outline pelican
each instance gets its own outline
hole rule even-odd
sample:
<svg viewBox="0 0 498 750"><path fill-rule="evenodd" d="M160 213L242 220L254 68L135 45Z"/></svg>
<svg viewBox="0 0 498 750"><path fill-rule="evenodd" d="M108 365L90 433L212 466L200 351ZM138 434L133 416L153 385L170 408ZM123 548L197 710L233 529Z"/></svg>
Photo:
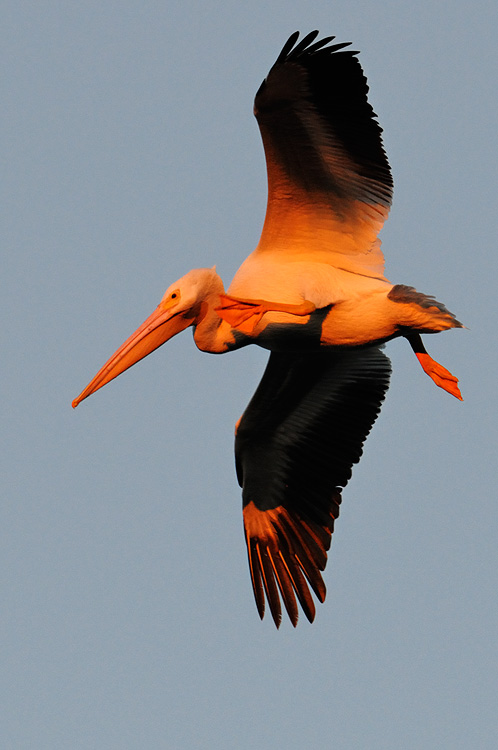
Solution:
<svg viewBox="0 0 498 750"><path fill-rule="evenodd" d="M332 44L333 35L317 40L317 30L299 40L299 32L292 33L256 94L254 110L264 145L268 179L267 209L259 244L240 267L227 291L214 267L192 270L169 287L155 310L106 363L74 402L74 406L186 328L192 326L194 341L201 351L220 354L254 343L270 351L267 367L252 400L236 425L235 450L237 478L242 489L244 527L253 592L260 617L264 617L266 600L277 628L282 622L282 601L294 627L298 622L298 602L310 623L316 614L312 592L323 603L326 591L322 576L342 494L388 390L391 367L382 345L396 337L406 337L425 372L442 388L461 400L457 378L428 355L420 336L462 326L443 304L409 286L390 283L384 275L384 260L378 237L392 202L393 183L376 116L367 99L368 84L351 43Z"/></svg>

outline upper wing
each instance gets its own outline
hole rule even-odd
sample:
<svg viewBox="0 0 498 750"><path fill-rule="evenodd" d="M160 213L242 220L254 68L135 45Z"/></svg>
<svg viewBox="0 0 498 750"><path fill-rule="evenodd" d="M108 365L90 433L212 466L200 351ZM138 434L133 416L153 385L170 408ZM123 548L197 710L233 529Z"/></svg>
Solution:
<svg viewBox="0 0 498 750"><path fill-rule="evenodd" d="M367 100L368 85L355 52L344 49L349 43L326 46L334 37L329 37L313 43L319 32L313 31L294 46L299 36L298 31L290 37L255 97L254 109L264 144L268 175L268 200L266 218L257 251L278 250L312 253L337 253L339 257L329 256L329 262L355 271L382 274L383 258L377 236L387 216L392 198L393 181L381 138L381 129Z"/></svg>
<svg viewBox="0 0 498 750"><path fill-rule="evenodd" d="M325 597L325 586L320 572L325 568L334 522L339 513L341 490L351 477L352 465L360 460L363 444L378 414L389 385L390 360L376 347L339 353L323 351L300 355L272 353L261 382L238 425L235 444L237 475L243 489L244 523L252 583L259 615L263 617L265 609L265 593L277 628L281 620L280 593L293 626L298 620L297 597L308 619L314 620L315 610L308 584L321 602Z"/></svg>

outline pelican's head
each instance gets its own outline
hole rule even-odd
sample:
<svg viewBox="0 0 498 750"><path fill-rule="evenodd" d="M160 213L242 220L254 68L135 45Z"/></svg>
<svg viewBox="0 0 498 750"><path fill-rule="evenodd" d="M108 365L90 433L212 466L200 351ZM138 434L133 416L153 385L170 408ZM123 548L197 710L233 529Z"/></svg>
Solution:
<svg viewBox="0 0 498 750"><path fill-rule="evenodd" d="M108 360L89 384L71 404L74 408L83 400L176 335L190 326L196 325L205 313L205 308L211 298L223 291L223 285L214 268L194 269L173 284L167 289L157 308Z"/></svg>

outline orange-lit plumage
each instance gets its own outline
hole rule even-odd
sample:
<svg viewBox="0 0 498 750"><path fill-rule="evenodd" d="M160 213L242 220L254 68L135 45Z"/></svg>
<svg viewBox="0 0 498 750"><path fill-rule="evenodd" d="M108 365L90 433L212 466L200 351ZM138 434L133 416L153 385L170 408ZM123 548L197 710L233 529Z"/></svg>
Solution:
<svg viewBox="0 0 498 750"><path fill-rule="evenodd" d="M214 268L192 270L168 289L156 310L108 361L72 405L77 404L185 328L193 325L195 341L200 350L219 354L253 343L272 351L264 376L236 429L236 465L243 496L243 514L252 583L259 614L263 618L266 599L277 627L281 620L281 599L294 626L298 620L298 601L310 622L316 614L310 588L321 602L325 599L324 568L343 489L351 476L352 465L359 460L365 440L379 412L389 384L390 362L379 346L398 335L406 337L425 371L439 386L461 399L456 378L427 354L420 335L462 326L444 305L408 286L391 284L384 276L384 261L378 236L391 205L393 182L376 117L367 99L368 85L355 53L345 44L332 44L333 36L316 41L316 30L299 41L297 32L290 37L256 95L254 109L263 139L268 173L268 209L258 246L238 270L227 292Z"/></svg>

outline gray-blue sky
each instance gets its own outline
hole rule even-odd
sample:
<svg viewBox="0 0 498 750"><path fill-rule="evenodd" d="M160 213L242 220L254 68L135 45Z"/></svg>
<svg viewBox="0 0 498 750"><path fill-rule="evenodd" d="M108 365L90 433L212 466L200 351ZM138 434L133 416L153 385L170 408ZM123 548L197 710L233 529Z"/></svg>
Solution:
<svg viewBox="0 0 498 750"><path fill-rule="evenodd" d="M3 430L1 537L3 688L2 748L178 748L333 747L337 750L496 747L496 712L496 369L496 236L497 11L495 2L263 2L41 2L5 3L0 50L8 68L3 80L2 289ZM302 618L296 631L286 622L277 633L270 619L260 622L252 599L232 452L233 425L259 381L267 354L253 347L224 357L203 356L185 333L73 411L69 404L105 360L157 304L166 286L190 268L215 264L227 282L258 239L264 213L266 185L262 147L251 111L253 95L290 31L314 29L354 42L367 75L395 177L395 204L382 236L389 279L437 295L470 329L429 338L429 352L461 378L463 405L432 385L403 341L388 345L394 371L389 397L345 495L325 577L329 594L312 627Z"/></svg>

